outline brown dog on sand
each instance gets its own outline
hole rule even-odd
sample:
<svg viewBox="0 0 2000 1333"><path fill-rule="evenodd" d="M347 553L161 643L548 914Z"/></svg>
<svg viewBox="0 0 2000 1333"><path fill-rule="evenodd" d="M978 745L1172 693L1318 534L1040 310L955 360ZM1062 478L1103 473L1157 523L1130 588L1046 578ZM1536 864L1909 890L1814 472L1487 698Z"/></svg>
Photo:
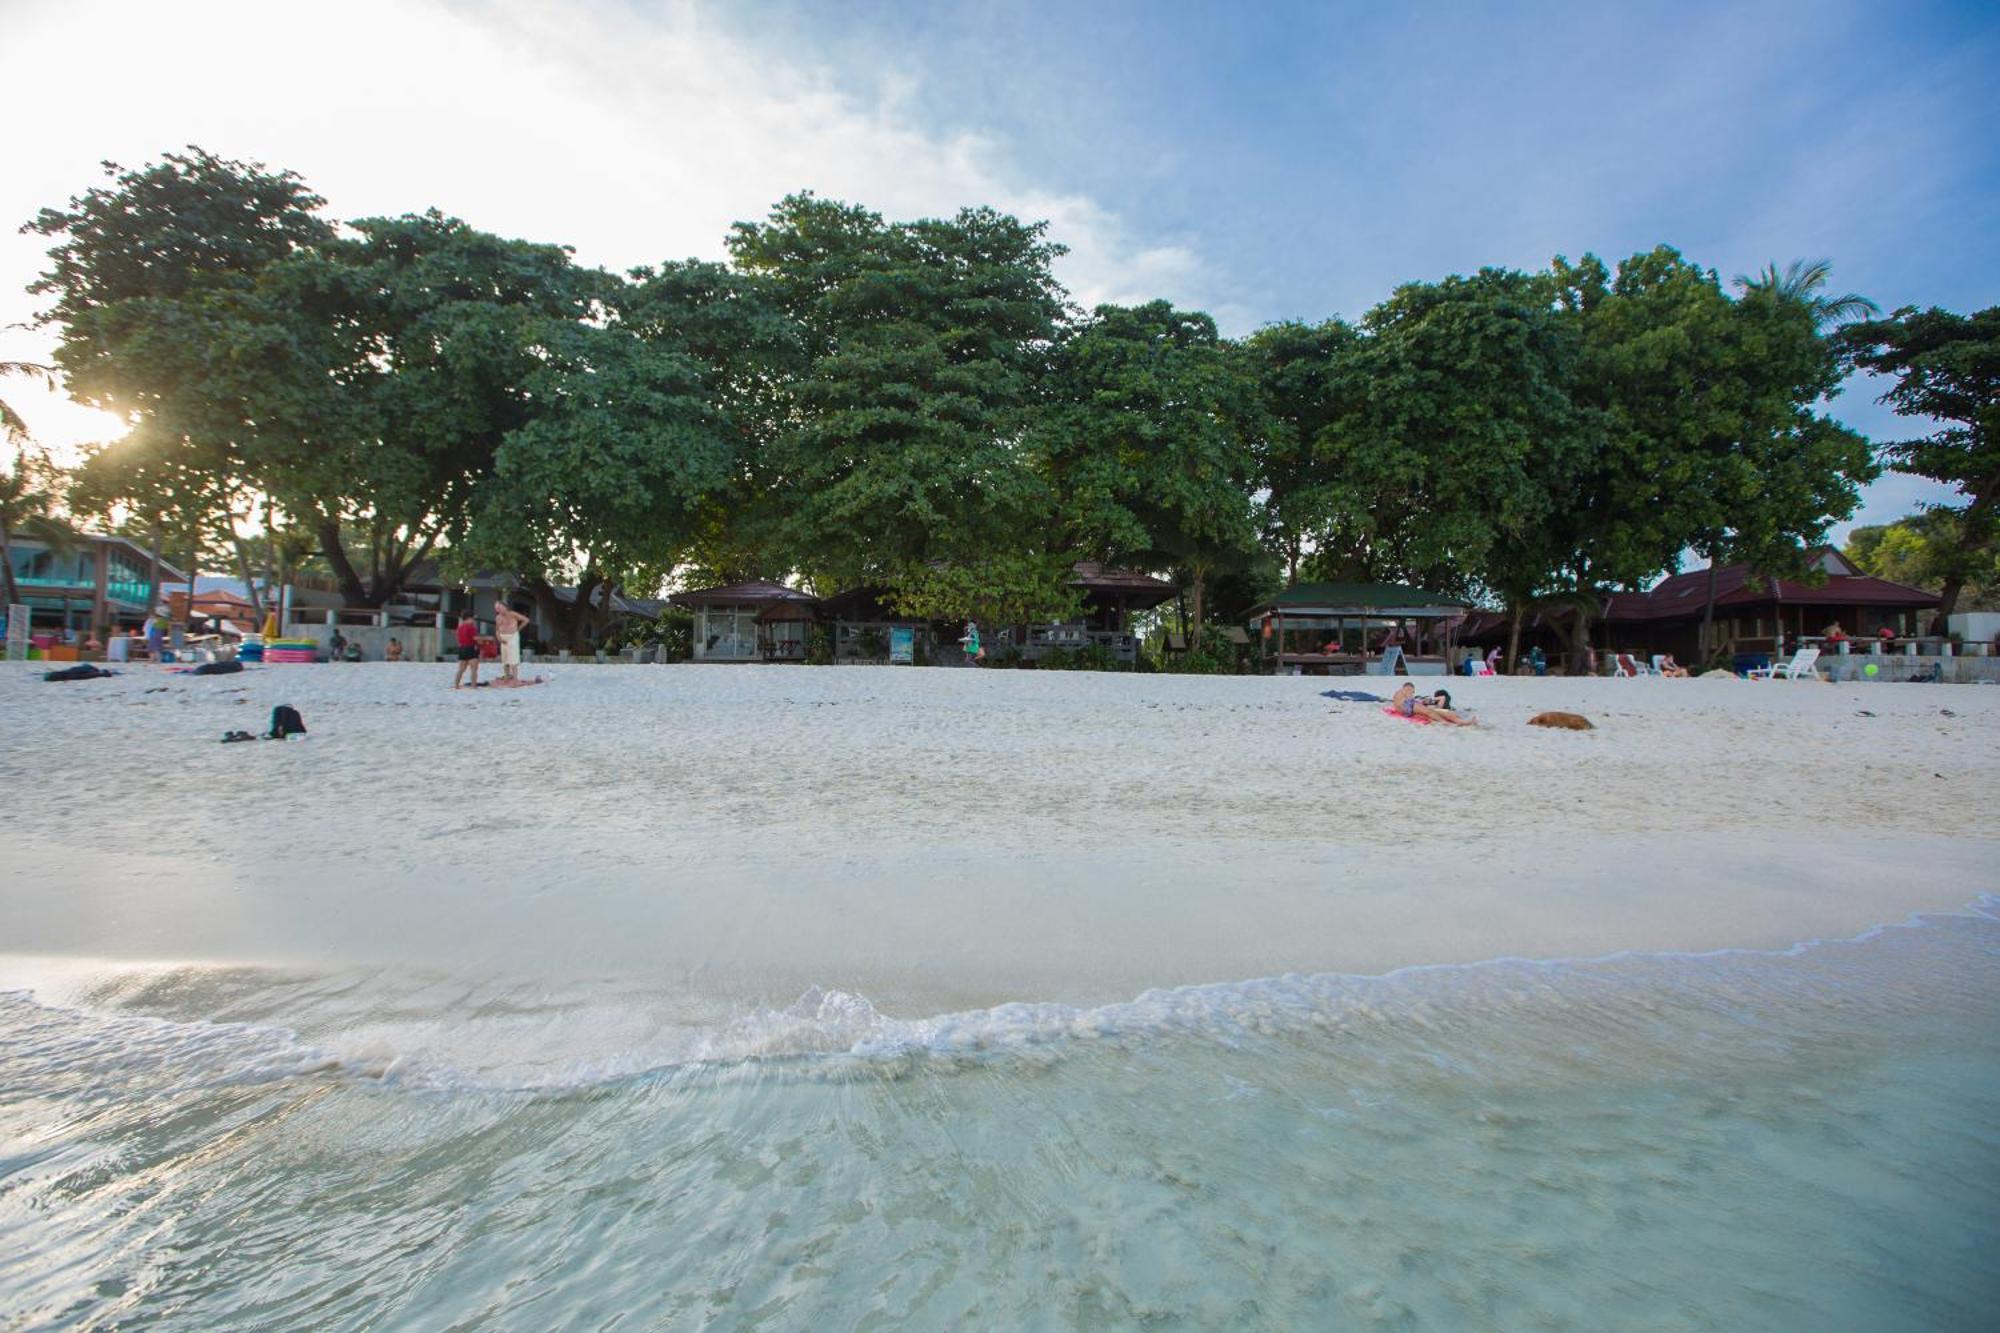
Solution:
<svg viewBox="0 0 2000 1333"><path fill-rule="evenodd" d="M1542 712L1530 719L1527 725L1575 730L1590 730L1594 727L1587 719L1578 714L1559 711Z"/></svg>

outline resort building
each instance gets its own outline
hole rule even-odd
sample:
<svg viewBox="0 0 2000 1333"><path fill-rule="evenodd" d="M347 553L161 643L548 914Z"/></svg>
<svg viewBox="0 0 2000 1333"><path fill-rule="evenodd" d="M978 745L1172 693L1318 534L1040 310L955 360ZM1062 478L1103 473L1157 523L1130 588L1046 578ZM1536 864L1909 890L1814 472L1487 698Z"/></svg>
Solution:
<svg viewBox="0 0 2000 1333"><path fill-rule="evenodd" d="M674 594L668 601L693 612L692 660L699 662L804 662L808 633L818 602L810 595L775 582L758 580Z"/></svg>
<svg viewBox="0 0 2000 1333"><path fill-rule="evenodd" d="M898 613L886 600L886 589L854 588L819 602L818 614L831 628L834 661L850 663L882 662L915 664L933 662L938 639L936 628L923 620Z"/></svg>
<svg viewBox="0 0 2000 1333"><path fill-rule="evenodd" d="M14 536L6 552L20 598L30 608L33 625L84 633L107 626L126 628L136 626L156 609L162 585L187 582L187 574L162 559L156 564L147 548L122 536L78 534L60 547L32 538ZM157 567L157 583L149 575Z"/></svg>
<svg viewBox="0 0 2000 1333"><path fill-rule="evenodd" d="M1072 567L1070 585L1080 591L1082 605L1079 614L1065 621L1006 627L981 627L989 659L997 653L1016 655L1025 662L1041 661L1053 652L1080 652L1096 648L1120 664L1136 661L1140 639L1131 632L1131 615L1159 606L1172 598L1178 589L1172 583L1138 571L1108 567L1096 562L1079 562Z"/></svg>
<svg viewBox="0 0 2000 1333"><path fill-rule="evenodd" d="M1467 601L1403 585L1368 583L1299 583L1249 611L1248 630L1261 645L1261 662L1277 674L1383 674L1440 675L1450 673L1456 630L1469 615Z"/></svg>
<svg viewBox="0 0 2000 1333"><path fill-rule="evenodd" d="M1835 548L1821 547L1809 554L1809 567L1825 576L1821 582L1803 582L1754 574L1745 563L1719 567L1714 572L1714 619L1710 643L1733 656L1777 657L1803 646L1821 646L1834 625L1850 640L1880 641L1885 630L1906 647L1926 643L1927 615L1941 601L1935 593L1866 575ZM1645 593L1612 594L1602 611L1600 647L1616 652L1671 653L1682 662L1701 662L1700 629L1711 583L1708 569L1671 576Z"/></svg>
<svg viewBox="0 0 2000 1333"><path fill-rule="evenodd" d="M1933 656L1943 641L1927 633L1929 614L1941 600L1932 592L1864 574L1838 550L1823 545L1808 554L1808 565L1823 577L1816 583L1757 574L1746 564L1720 565L1713 574L1714 605L1711 641L1715 653L1727 653L1737 670L1762 665L1802 647L1820 647L1831 655L1841 653L1842 643L1827 634L1836 624L1847 642L1880 647L1887 636L1899 652ZM1711 585L1710 570L1704 568L1669 577L1648 591L1609 593L1592 625L1590 639L1605 671L1613 654L1631 654L1643 659L1668 653L1685 666L1700 666L1712 656L1701 645L1701 627ZM1541 647L1555 669L1566 669L1569 640L1557 617L1537 615L1524 620L1521 650ZM1459 642L1481 648L1506 647L1509 621L1502 613L1481 613L1472 617L1458 635Z"/></svg>

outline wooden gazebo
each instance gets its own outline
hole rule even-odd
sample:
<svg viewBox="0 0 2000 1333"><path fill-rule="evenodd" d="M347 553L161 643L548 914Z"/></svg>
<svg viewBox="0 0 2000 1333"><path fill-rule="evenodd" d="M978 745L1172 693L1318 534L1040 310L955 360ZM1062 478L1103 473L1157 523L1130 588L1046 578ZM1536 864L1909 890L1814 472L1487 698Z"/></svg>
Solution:
<svg viewBox="0 0 2000 1333"><path fill-rule="evenodd" d="M1368 583L1298 583L1248 612L1248 630L1262 648L1262 660L1274 673L1357 674L1401 669L1409 674L1449 674L1453 630L1467 616L1467 601L1403 585Z"/></svg>

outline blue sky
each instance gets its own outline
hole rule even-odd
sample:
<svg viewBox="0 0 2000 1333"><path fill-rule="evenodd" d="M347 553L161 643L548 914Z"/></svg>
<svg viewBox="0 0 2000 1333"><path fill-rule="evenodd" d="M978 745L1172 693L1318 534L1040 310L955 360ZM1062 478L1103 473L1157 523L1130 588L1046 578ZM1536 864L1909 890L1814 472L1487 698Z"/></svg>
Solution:
<svg viewBox="0 0 2000 1333"><path fill-rule="evenodd" d="M727 10L736 29L795 58L821 58L867 98L901 98L926 118L995 137L1050 187L1114 202L1131 225L1194 252L1201 264L1192 295L1236 331L1278 318L1356 317L1402 281L1592 251L1612 260L1666 242L1729 278L1777 260L1831 258L1836 291L1857 291L1883 304L1976 309L2000 302L2000 4L1370 4L1004 3L954 8L914 3L819 5L759 0ZM1909 433L1857 380L1837 404L1837 414L1879 440ZM1890 478L1875 486L1868 509L1878 519L1940 493L1918 481Z"/></svg>
<svg viewBox="0 0 2000 1333"><path fill-rule="evenodd" d="M1165 299L1210 311L1233 334L1282 318L1357 317L1400 282L1592 251L1611 261L1665 241L1728 278L1775 261L1830 258L1836 290L1966 311L2000 303L1999 4L1621 4L819 3L796 0L343 0L342 4L208 0L197 10L145 0L10 0L0 7L0 47L44 54L9 68L14 104L60 108L11 140L0 203L0 358L44 358L48 336L23 329L40 248L10 225L95 183L98 161L142 162L187 143L300 171L343 218L437 207L504 234L571 243L584 261L620 267L691 255L721 258L726 227L802 187L908 218L981 202L1040 219L1072 249L1059 272L1081 301ZM59 450L116 431L117 423L15 387L8 397ZM1894 519L1940 490L1893 477L1870 489L1862 520ZM1836 413L1877 440L1910 433L1856 383Z"/></svg>

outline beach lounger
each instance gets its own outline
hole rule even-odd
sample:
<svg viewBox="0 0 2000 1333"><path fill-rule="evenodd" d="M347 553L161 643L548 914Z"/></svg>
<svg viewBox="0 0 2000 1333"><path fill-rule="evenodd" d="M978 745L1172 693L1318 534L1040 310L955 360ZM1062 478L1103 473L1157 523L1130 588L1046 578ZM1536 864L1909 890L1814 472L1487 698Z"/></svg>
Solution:
<svg viewBox="0 0 2000 1333"><path fill-rule="evenodd" d="M1746 674L1752 679L1817 679L1815 664L1821 652L1816 648L1802 648L1796 651L1790 662L1752 670Z"/></svg>

